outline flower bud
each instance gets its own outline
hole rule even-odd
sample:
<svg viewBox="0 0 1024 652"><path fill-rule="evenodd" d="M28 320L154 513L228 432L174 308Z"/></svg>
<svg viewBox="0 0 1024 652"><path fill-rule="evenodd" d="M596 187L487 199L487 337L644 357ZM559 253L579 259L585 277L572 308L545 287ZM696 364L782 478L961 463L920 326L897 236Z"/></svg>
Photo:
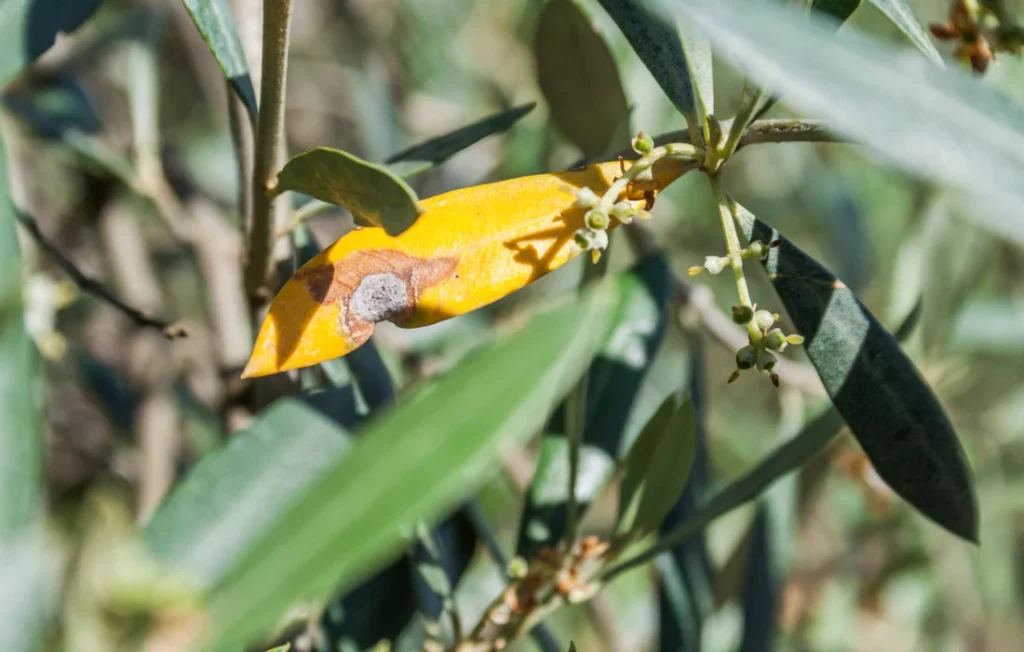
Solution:
<svg viewBox="0 0 1024 652"><path fill-rule="evenodd" d="M588 209L595 208L599 202L598 196L589 187L584 187L575 191L576 197L576 203L575 201L576 207Z"/></svg>
<svg viewBox="0 0 1024 652"><path fill-rule="evenodd" d="M591 247L596 250L603 250L607 248L609 241L609 237L607 231L596 231L594 234L594 238Z"/></svg>
<svg viewBox="0 0 1024 652"><path fill-rule="evenodd" d="M514 579L522 579L528 574L529 568L528 562L522 557L517 556L508 561L507 572L510 577Z"/></svg>
<svg viewBox="0 0 1024 652"><path fill-rule="evenodd" d="M641 131L637 135L632 141L632 148L638 153L642 155L650 152L654 145L653 141L650 136Z"/></svg>
<svg viewBox="0 0 1024 652"><path fill-rule="evenodd" d="M615 204L610 211L610 216L623 223L630 223L637 211L629 201L622 201Z"/></svg>
<svg viewBox="0 0 1024 652"><path fill-rule="evenodd" d="M762 371L771 371L774 367L777 361L775 355L767 351L763 351L757 355L756 362L758 369Z"/></svg>
<svg viewBox="0 0 1024 652"><path fill-rule="evenodd" d="M787 339L781 330L777 328L772 330L766 335L765 344L768 349L780 351L784 350L787 343Z"/></svg>
<svg viewBox="0 0 1024 652"><path fill-rule="evenodd" d="M736 358L736 364L739 369L744 370L752 368L759 360L758 354L753 347L748 345L737 351Z"/></svg>
<svg viewBox="0 0 1024 652"><path fill-rule="evenodd" d="M716 275L722 272L729 264L729 259L725 257L715 256L707 256L705 259L704 267L711 275Z"/></svg>
<svg viewBox="0 0 1024 652"><path fill-rule="evenodd" d="M741 325L749 323L753 316L753 311L750 306L742 305L732 307L732 317L734 322Z"/></svg>
<svg viewBox="0 0 1024 652"><path fill-rule="evenodd" d="M575 231L574 239L577 245L583 250L587 250L591 249L594 241L594 232L586 228Z"/></svg>
<svg viewBox="0 0 1024 652"><path fill-rule="evenodd" d="M754 241L749 244L748 250L753 258L760 259L764 259L768 254L768 247L759 241Z"/></svg>
<svg viewBox="0 0 1024 652"><path fill-rule="evenodd" d="M754 321L758 328L762 330L768 330L775 322L775 316L767 310L759 310L753 314Z"/></svg>
<svg viewBox="0 0 1024 652"><path fill-rule="evenodd" d="M786 338L787 343L791 345L800 345L804 343L804 337L798 334L789 334Z"/></svg>
<svg viewBox="0 0 1024 652"><path fill-rule="evenodd" d="M603 231L608 228L609 222L608 216L605 212L598 209L590 209L585 216L585 222L587 227L595 231Z"/></svg>

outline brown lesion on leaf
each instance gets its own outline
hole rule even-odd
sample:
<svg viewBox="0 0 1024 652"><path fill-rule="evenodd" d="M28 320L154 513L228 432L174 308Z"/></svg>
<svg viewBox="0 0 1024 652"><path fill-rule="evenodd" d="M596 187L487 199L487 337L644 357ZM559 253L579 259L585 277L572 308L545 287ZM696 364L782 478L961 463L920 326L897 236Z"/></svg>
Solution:
<svg viewBox="0 0 1024 652"><path fill-rule="evenodd" d="M342 313L342 326L353 340L362 340L369 336L376 322L387 320L400 325L414 314L420 293L454 275L458 263L458 257L421 258L390 249L374 249L355 252L332 264L319 265L301 270L296 274L296 280L304 284L314 300L323 305L338 303ZM358 294L357 305L353 306L353 298Z"/></svg>

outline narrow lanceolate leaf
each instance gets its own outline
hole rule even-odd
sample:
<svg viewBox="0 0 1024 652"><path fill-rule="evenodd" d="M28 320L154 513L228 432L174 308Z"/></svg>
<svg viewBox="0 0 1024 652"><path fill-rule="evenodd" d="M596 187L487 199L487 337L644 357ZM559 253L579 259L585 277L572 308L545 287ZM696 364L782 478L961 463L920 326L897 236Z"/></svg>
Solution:
<svg viewBox="0 0 1024 652"><path fill-rule="evenodd" d="M622 456L646 419L642 412L637 425L633 425L639 411L636 402L665 333L671 285L671 270L665 257L657 256L642 260L631 271L643 284L644 291L634 293L615 327L615 332L594 361L588 373L587 409L583 434L576 494L577 502L583 510L593 501L613 471L617 460ZM516 554L530 559L541 547L554 545L565 535L568 491L568 449L564 411L559 411L552 420L542 441L536 469L524 505ZM671 389L657 396L659 402ZM647 410L653 412L658 403Z"/></svg>
<svg viewBox="0 0 1024 652"><path fill-rule="evenodd" d="M686 118L691 130L699 132L705 111L704 102L699 93L691 72L694 66L689 60L679 35L675 18L664 22L647 11L644 3L637 0L599 0L599 4L607 11L673 104ZM703 69L706 65L702 62L697 67Z"/></svg>
<svg viewBox="0 0 1024 652"><path fill-rule="evenodd" d="M253 120L257 118L257 103L253 84L248 70L244 52L235 27L235 23L227 0L183 0L184 5L232 88L242 101Z"/></svg>
<svg viewBox="0 0 1024 652"><path fill-rule="evenodd" d="M835 405L881 477L895 491L925 515L952 532L968 540L977 541L978 516L972 475L958 440L938 400L902 350L896 338L888 332L843 283L820 264L737 204L737 214L747 239L767 242L782 240L763 263L798 332L805 337L805 348Z"/></svg>
<svg viewBox="0 0 1024 652"><path fill-rule="evenodd" d="M578 145L589 161L604 155L623 124L629 124L629 108L613 56L592 20L574 0L552 0L542 8L534 43L534 51L540 87L549 106L553 122L569 140Z"/></svg>
<svg viewBox="0 0 1024 652"><path fill-rule="evenodd" d="M21 258L16 227L16 210L9 192L5 150L0 139L0 545L32 522L39 507L42 478L42 447L41 416L36 383L36 352L34 343L26 330L23 308Z"/></svg>
<svg viewBox="0 0 1024 652"><path fill-rule="evenodd" d="M659 640L658 651L701 650L703 622L715 608L715 589L716 573L709 556L705 536L698 535L674 547L655 561L659 576L658 589ZM691 367L689 377L689 396L694 409L694 460L683 492L663 521L661 529L662 534L671 531L693 517L704 500L710 485L707 446L705 364L704 344L699 336L690 336Z"/></svg>
<svg viewBox="0 0 1024 652"><path fill-rule="evenodd" d="M0 4L0 90L25 68L52 46L59 34L71 32L81 25L100 4L100 0L78 0L72 3L65 0L3 0Z"/></svg>
<svg viewBox="0 0 1024 652"><path fill-rule="evenodd" d="M402 179L386 168L360 159L342 150L320 147L296 156L287 162L278 175L273 194L289 191L299 192L345 208L350 212L358 225L380 228L393 237L411 228L423 211L414 192Z"/></svg>
<svg viewBox="0 0 1024 652"><path fill-rule="evenodd" d="M875 6L906 35L913 44L933 62L941 66L943 65L941 57L926 31L914 15L907 0L868 0Z"/></svg>
<svg viewBox="0 0 1024 652"><path fill-rule="evenodd" d="M405 149L389 157L384 163L391 164L402 162L429 164L422 168L424 169L441 164L455 154L490 136L506 130L532 111L536 105L534 101L495 114L451 132Z"/></svg>
<svg viewBox="0 0 1024 652"><path fill-rule="evenodd" d="M832 120L838 132L868 145L890 162L914 174L935 179L979 197L978 208L970 215L988 228L1024 243L1024 218L1019 209L1024 200L1024 110L1002 94L959 71L938 68L919 57L905 55L880 42L847 30L835 36L834 25L824 26L796 12L767 3L750 3L733 0L694 0L680 3L657 0L658 7L670 16L682 14L694 20L717 47L720 54L732 60L758 82L785 96L787 103L808 113ZM808 57L807 52L827 52L828 57Z"/></svg>
<svg viewBox="0 0 1024 652"><path fill-rule="evenodd" d="M657 530L683 490L693 462L695 449L694 409L691 402L682 400L678 395L671 395L662 405L638 436L625 460L623 477L620 488L619 515L616 527L616 536L622 542L638 540Z"/></svg>
<svg viewBox="0 0 1024 652"><path fill-rule="evenodd" d="M752 541L746 571L746 579L743 600L743 629L739 652L768 652L775 649L776 627L780 588L778 574L774 566L775 555L772 550L771 531L769 518L771 513L767 505L761 503L751 527Z"/></svg>
<svg viewBox="0 0 1024 652"><path fill-rule="evenodd" d="M259 636L297 599L321 599L336 586L352 586L401 549L404 529L422 521L430 522L462 500L493 472L498 455L532 435L558 400L578 378L605 341L630 295L641 290L637 279L627 276L604 281L576 300L534 318L524 329L489 345L385 415L339 460L328 465L320 477L291 505L241 561L239 569L212 594L209 603L209 649L233 650Z"/></svg>
<svg viewBox="0 0 1024 652"><path fill-rule="evenodd" d="M300 401L288 397L276 403L258 417L250 428L233 436L223 449L204 457L190 472L159 509L145 529L145 540L156 557L189 577L201 587L212 588L222 580L249 549L330 465L342 456L350 443L346 431ZM338 403L339 397L335 394L331 403Z"/></svg>
<svg viewBox="0 0 1024 652"><path fill-rule="evenodd" d="M310 365L344 355L359 347L370 337L377 322L388 320L407 328L429 325L488 305L555 270L581 252L573 234L584 225L584 210L576 206L575 189L586 186L600 196L620 173L617 161L591 166L583 170L529 176L457 190L423 201L423 214L412 227L395 237L378 228L365 228L347 234L303 266L284 286L272 303L244 375L259 376ZM654 167L655 183L665 186L689 169L682 161L662 159Z"/></svg>

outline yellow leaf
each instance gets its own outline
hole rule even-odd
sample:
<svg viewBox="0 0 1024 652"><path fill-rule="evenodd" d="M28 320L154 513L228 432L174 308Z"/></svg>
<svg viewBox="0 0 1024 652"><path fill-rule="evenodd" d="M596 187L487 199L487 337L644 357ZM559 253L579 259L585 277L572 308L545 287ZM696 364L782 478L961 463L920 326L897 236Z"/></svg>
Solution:
<svg viewBox="0 0 1024 652"><path fill-rule="evenodd" d="M581 253L573 234L584 225L584 210L575 206L574 190L586 186L601 196L620 173L618 162L609 162L574 171L529 176L457 190L422 201L424 212L412 226L394 238L379 228L362 228L348 233L308 262L286 283L273 301L242 377L261 376L311 365L350 353L368 340L377 322L388 320L406 329L429 325L488 305L554 270ZM662 188L688 170L685 162L662 158L654 167L654 187ZM635 191L628 196L639 208L642 204Z"/></svg>

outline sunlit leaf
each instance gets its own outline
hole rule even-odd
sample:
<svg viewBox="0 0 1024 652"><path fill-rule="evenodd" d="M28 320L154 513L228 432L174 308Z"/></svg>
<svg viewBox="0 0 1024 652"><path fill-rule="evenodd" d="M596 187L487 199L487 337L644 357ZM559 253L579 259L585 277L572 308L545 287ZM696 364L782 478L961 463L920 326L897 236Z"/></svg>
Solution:
<svg viewBox="0 0 1024 652"><path fill-rule="evenodd" d="M640 539L659 529L663 520L682 492L694 459L695 446L694 413L692 404L674 395L667 399L647 424L633 444L625 460L620 490L619 513L615 534L621 539Z"/></svg>
<svg viewBox="0 0 1024 652"><path fill-rule="evenodd" d="M773 3L739 3L734 0L696 0L680 3L652 0L667 15L688 17L696 22L722 54L774 92L782 93L788 103L813 115L832 120L837 131L866 144L890 162L920 176L931 178L980 198L971 216L987 227L1024 244L1024 219L1019 210L1024 198L1024 110L999 92L957 70L936 68L930 61L898 52L890 46L847 30L834 36L834 25L826 26ZM828 52L828 56L807 56L807 52Z"/></svg>
<svg viewBox="0 0 1024 652"><path fill-rule="evenodd" d="M42 478L42 451L43 435L41 427L40 398L36 382L37 355L35 345L26 330L23 308L21 257L16 226L16 211L8 186L5 150L0 139L0 544L21 530L34 520L39 507Z"/></svg>
<svg viewBox="0 0 1024 652"><path fill-rule="evenodd" d="M408 148L390 156L385 162L389 164L403 162L427 164L416 167L417 173L442 163L457 153L492 135L506 130L532 111L536 105L534 101L495 114L456 130Z"/></svg>
<svg viewBox="0 0 1024 652"><path fill-rule="evenodd" d="M957 437L937 398L923 380L896 340L834 275L770 227L737 204L737 215L748 241L781 242L763 263L798 332L806 338L804 346L833 402L884 481L914 507L940 525L966 539L976 541L978 517L972 475Z"/></svg>
<svg viewBox="0 0 1024 652"><path fill-rule="evenodd" d="M423 201L424 213L411 228L394 238L378 228L364 228L347 234L299 269L274 299L243 375L258 376L310 365L347 354L368 340L377 322L389 320L405 329L436 323L492 303L557 269L582 251L573 236L584 224L584 209L576 206L575 189L586 186L601 195L620 173L618 162L609 162L574 171L529 176L457 190ZM655 181L665 186L689 169L683 161L662 159L654 168Z"/></svg>
<svg viewBox="0 0 1024 652"><path fill-rule="evenodd" d="M319 147L296 156L287 162L279 173L274 193L289 191L300 192L347 209L359 225L379 227L392 236L400 234L412 226L423 211L413 190L400 178L384 167L364 161L344 151L323 147Z"/></svg>
<svg viewBox="0 0 1024 652"><path fill-rule="evenodd" d="M51 47L59 34L71 32L80 26L100 4L100 0L79 0L72 2L65 0L3 0L0 4L0 88L4 87L26 67Z"/></svg>
<svg viewBox="0 0 1024 652"><path fill-rule="evenodd" d="M633 295L612 337L594 361L589 371L586 412L576 491L577 502L584 510L593 501L615 468L615 460L626 453L629 445L658 404L648 408L638 404L638 397L665 333L671 285L671 271L664 257L650 257L633 267L633 273L642 281L645 291ZM524 503L516 554L529 558L541 547L555 544L565 535L568 488L568 450L564 413L561 409L553 418L542 441L535 472ZM668 389L656 396L658 401L673 390Z"/></svg>
<svg viewBox="0 0 1024 652"><path fill-rule="evenodd" d="M550 108L553 122L591 160L606 154L621 126L629 122L629 107L612 53L591 19L575 0L553 0L545 5L541 12L534 42L534 50L540 87Z"/></svg>
<svg viewBox="0 0 1024 652"><path fill-rule="evenodd" d="M253 120L257 119L257 100L245 57L232 14L227 0L183 0L184 5L232 88L242 101Z"/></svg>
<svg viewBox="0 0 1024 652"><path fill-rule="evenodd" d="M574 383L603 344L629 296L641 289L635 277L627 276L602 282L576 300L532 319L527 327L486 347L378 419L375 426L354 444L346 456L331 464L244 557L237 571L213 593L209 601L211 649L235 649L265 630L294 600L323 598L335 585L351 586L396 553L404 541L402 530L422 521L429 522L463 499L494 471L499 454L533 434L565 391Z"/></svg>

